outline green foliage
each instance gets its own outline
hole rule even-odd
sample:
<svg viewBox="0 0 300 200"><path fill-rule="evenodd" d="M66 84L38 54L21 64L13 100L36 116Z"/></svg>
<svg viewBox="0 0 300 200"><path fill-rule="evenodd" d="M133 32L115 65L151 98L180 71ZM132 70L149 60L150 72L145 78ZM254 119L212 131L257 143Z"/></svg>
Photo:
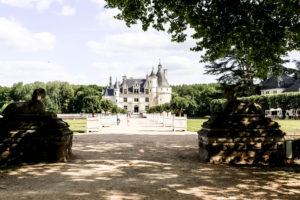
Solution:
<svg viewBox="0 0 300 200"><path fill-rule="evenodd" d="M183 97L176 96L178 97L173 98L170 103L172 109L180 116L182 116L183 111L188 108L189 104L189 102L187 98Z"/></svg>
<svg viewBox="0 0 300 200"><path fill-rule="evenodd" d="M258 96L258 95L247 97L239 98L239 101L240 100L247 103L256 103L260 105L264 111L273 108L280 108L284 111L290 109L300 109L300 92L295 92L293 93L283 93L275 95L264 95ZM225 99L216 99L210 102L210 110L212 114L221 112L223 108L223 106L226 101Z"/></svg>
<svg viewBox="0 0 300 200"><path fill-rule="evenodd" d="M178 96L187 98L189 104L188 108L185 109L184 113L191 117L203 116L211 114L210 113L210 103L213 99L222 98L223 95L221 91L220 86L219 84L195 84L191 85L188 85L172 86L172 99L173 99Z"/></svg>
<svg viewBox="0 0 300 200"><path fill-rule="evenodd" d="M2 107L6 107L5 105L11 101L12 100L10 96L11 90L12 89L8 87L4 87L0 86L0 108L1 110L0 110L2 113L2 108L5 109Z"/></svg>
<svg viewBox="0 0 300 200"><path fill-rule="evenodd" d="M244 59L236 59L234 55L229 55L216 62L212 62L205 66L206 70L205 74L216 75L220 78L217 79L221 85L231 85L232 89L237 92L237 96L249 96L254 95L257 91L258 86L254 84L254 78L258 78L262 79L266 76L260 77L258 71L254 67L254 63L247 61L243 58Z"/></svg>
<svg viewBox="0 0 300 200"><path fill-rule="evenodd" d="M210 113L213 115L219 113L220 113L224 110L224 106L226 102L226 99L215 99L211 101L210 106Z"/></svg>
<svg viewBox="0 0 300 200"><path fill-rule="evenodd" d="M102 101L101 99L101 108L105 113L105 115L108 111L112 111L111 110L114 106L114 105L112 101L107 99L103 99Z"/></svg>
<svg viewBox="0 0 300 200"><path fill-rule="evenodd" d="M99 96L97 97L101 98L102 91L102 87L97 86L93 85L73 85L72 88L74 92L74 96L70 101L68 107L68 111L72 113L78 113L82 112L83 108L83 98L87 96Z"/></svg>
<svg viewBox="0 0 300 200"><path fill-rule="evenodd" d="M28 84L23 84L22 82L16 83L10 88L8 87L0 87L0 112L6 107L6 105L12 102L27 101L31 100L33 91L38 88L44 88L47 94L43 101L46 107L46 110L51 112L58 113L73 113L88 112L87 108L92 106L88 106L88 98L84 99L86 97L97 96L101 101L102 91L103 87L98 86L94 85L71 85L66 82L55 81L53 82L44 83L42 82L36 82Z"/></svg>
<svg viewBox="0 0 300 200"><path fill-rule="evenodd" d="M287 54L288 51L300 49L300 22L299 17L300 9L299 0L287 0L283 1L275 0L254 1L248 0L241 1L237 0L208 1L204 0L193 1L179 0L165 0L153 1L145 0L133 1L105 0L107 3L106 8L116 8L121 11L116 17L117 19L124 20L127 26L141 22L143 30L147 30L150 26L160 31L167 31L172 36L172 41L181 42L185 41L187 36L186 30L189 28L193 30L192 38L196 41L196 46L191 50L198 51L206 50L201 60L211 62L224 57L234 52L237 59L244 59L252 63L258 74L265 75L277 64L282 62L282 56Z"/></svg>
<svg viewBox="0 0 300 200"><path fill-rule="evenodd" d="M99 96L87 96L83 98L83 105L82 112L87 113L94 113L101 112L101 100Z"/></svg>

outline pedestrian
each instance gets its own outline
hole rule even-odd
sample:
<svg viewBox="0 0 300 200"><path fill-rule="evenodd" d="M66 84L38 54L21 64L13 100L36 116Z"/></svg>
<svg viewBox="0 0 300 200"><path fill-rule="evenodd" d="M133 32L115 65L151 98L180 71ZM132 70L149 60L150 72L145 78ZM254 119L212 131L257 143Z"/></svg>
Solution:
<svg viewBox="0 0 300 200"><path fill-rule="evenodd" d="M121 124L120 123L120 120L119 113L117 115L117 125Z"/></svg>
<svg viewBox="0 0 300 200"><path fill-rule="evenodd" d="M129 126L130 122L130 116L131 115L127 114L127 126Z"/></svg>

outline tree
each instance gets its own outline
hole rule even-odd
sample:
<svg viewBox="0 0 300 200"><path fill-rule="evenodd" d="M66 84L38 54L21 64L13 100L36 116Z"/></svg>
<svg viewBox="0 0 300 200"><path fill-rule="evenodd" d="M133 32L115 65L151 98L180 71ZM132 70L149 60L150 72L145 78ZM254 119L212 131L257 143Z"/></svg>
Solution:
<svg viewBox="0 0 300 200"><path fill-rule="evenodd" d="M97 97L101 98L101 92L92 85L82 86L84 85L73 85L72 88L74 91L74 97L71 98L68 107L69 112L77 113L82 112L83 104L83 98L87 96L99 96Z"/></svg>
<svg viewBox="0 0 300 200"><path fill-rule="evenodd" d="M105 0L107 3L106 8L118 8L121 12L115 18L125 21L128 27L140 21L145 32L151 25L155 30L165 31L167 27L167 32L171 34L172 41L181 42L185 41L187 36L186 30L189 28L193 30L192 38L196 40L196 46L191 49L194 51L206 51L202 57L202 61L207 61L212 62L235 52L235 59L241 59L242 58L253 63L254 68L261 74L266 74L277 64L282 62L282 56L287 54L288 51L300 49L300 22L299 18L300 8L300 0L234 0L192 0L188 1L184 0L143 0L133 1L111 0Z"/></svg>
<svg viewBox="0 0 300 200"><path fill-rule="evenodd" d="M170 103L166 103L162 105L164 111L167 112L167 117L168 115L170 114L168 113L172 111L171 104Z"/></svg>
<svg viewBox="0 0 300 200"><path fill-rule="evenodd" d="M111 112L115 114L118 113L124 113L124 110L116 105L113 105L112 109L111 107ZM126 110L126 109L125 108L125 110ZM126 113L126 112L125 111L125 113Z"/></svg>
<svg viewBox="0 0 300 200"><path fill-rule="evenodd" d="M255 77L259 78L259 75L253 64L248 62L244 59L235 59L233 55L220 59L218 62L212 62L208 65L205 66L206 70L205 74L215 75L219 76L218 81L221 85L225 84L226 85L232 85L237 92L239 96L249 96L254 95L257 87L254 83L254 79Z"/></svg>
<svg viewBox="0 0 300 200"><path fill-rule="evenodd" d="M83 105L82 112L88 113L92 113L92 117L94 117L94 113L99 112L101 112L101 101L99 97L97 96L87 96L83 98Z"/></svg>
<svg viewBox="0 0 300 200"><path fill-rule="evenodd" d="M112 101L107 99L103 99L102 101L101 99L101 109L105 112L105 116L109 110L110 111L113 107L114 105Z"/></svg>
<svg viewBox="0 0 300 200"><path fill-rule="evenodd" d="M183 111L189 106L188 101L186 98L177 96L178 97L173 98L170 103L173 110L177 112L178 115L181 116Z"/></svg>

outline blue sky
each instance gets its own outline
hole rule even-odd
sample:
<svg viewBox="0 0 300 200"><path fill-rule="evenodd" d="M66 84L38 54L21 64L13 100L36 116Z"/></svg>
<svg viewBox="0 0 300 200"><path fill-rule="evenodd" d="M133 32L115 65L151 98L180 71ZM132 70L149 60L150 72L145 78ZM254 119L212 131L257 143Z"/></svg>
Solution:
<svg viewBox="0 0 300 200"><path fill-rule="evenodd" d="M168 68L168 78L171 85L182 84L205 83L216 82L215 77L204 75L204 63L199 63L200 54L188 50L196 42L189 38L185 43L171 43L169 34L151 29L144 33L139 24L130 28L126 27L124 23L112 17L119 11L104 9L105 1L99 0L0 0L0 86L10 86L14 83L19 82L30 83L36 81L42 81L46 82L56 80L67 81L73 84L88 84L107 85L110 75L115 79L121 80L121 76L125 74L129 77L145 78L146 74L151 72L152 67L156 68L160 58L163 68ZM291 58L300 60L300 52L291 52Z"/></svg>

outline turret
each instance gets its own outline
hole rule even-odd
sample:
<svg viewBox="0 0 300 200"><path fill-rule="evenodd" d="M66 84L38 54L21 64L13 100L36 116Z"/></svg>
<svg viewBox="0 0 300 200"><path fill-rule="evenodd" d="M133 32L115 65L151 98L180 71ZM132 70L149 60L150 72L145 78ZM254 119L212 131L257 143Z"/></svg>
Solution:
<svg viewBox="0 0 300 200"><path fill-rule="evenodd" d="M167 80L167 70L162 70L162 67L161 62L159 62L157 74L156 73L157 79L157 104L163 104L171 101L171 97L172 90Z"/></svg>
<svg viewBox="0 0 300 200"><path fill-rule="evenodd" d="M119 81L118 83L117 78L114 86L114 96L119 97L120 90L119 85Z"/></svg>
<svg viewBox="0 0 300 200"><path fill-rule="evenodd" d="M109 82L109 88L112 89L112 77L110 75Z"/></svg>

